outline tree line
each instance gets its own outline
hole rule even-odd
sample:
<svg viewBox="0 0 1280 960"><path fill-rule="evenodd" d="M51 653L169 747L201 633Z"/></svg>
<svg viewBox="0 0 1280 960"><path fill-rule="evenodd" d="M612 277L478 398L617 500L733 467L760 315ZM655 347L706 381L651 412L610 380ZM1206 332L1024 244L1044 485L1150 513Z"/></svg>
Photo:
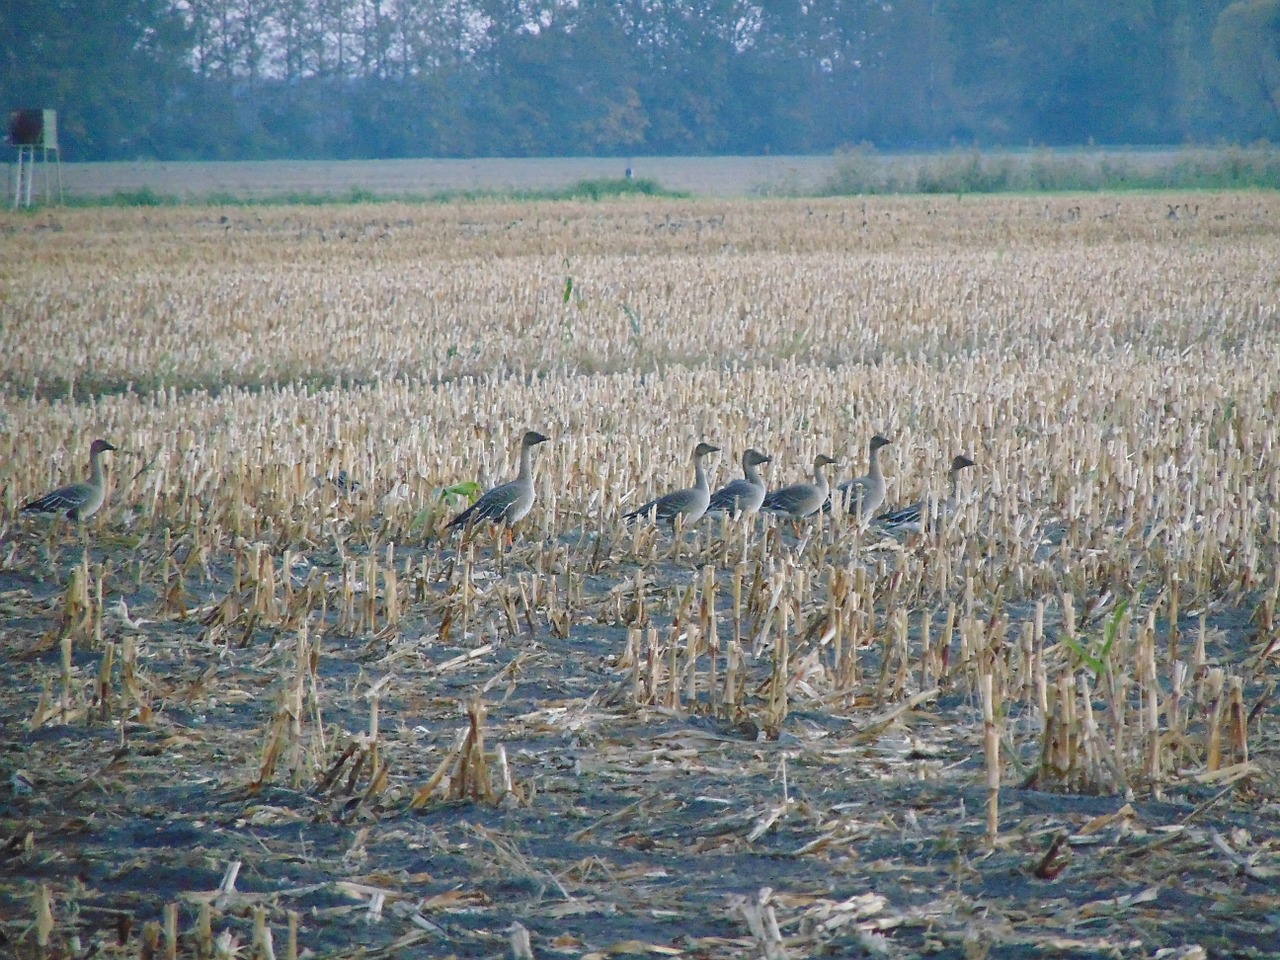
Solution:
<svg viewBox="0 0 1280 960"><path fill-rule="evenodd" d="M1001 0L329 0L8 0L0 17L0 108L57 108L63 152L68 159L208 159L814 153L865 144L881 149L1242 142L1280 136L1280 0L1059 0L1023 4Z"/></svg>

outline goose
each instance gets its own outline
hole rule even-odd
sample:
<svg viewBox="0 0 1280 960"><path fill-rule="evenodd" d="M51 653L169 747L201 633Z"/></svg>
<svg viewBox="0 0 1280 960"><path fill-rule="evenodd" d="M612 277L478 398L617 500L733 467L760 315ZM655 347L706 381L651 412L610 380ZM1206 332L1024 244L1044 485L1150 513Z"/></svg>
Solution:
<svg viewBox="0 0 1280 960"><path fill-rule="evenodd" d="M521 442L518 474L513 480L489 489L469 507L460 513L447 524L446 530L462 526L468 528L483 519L507 526L508 536L512 539L510 528L529 513L534 501L533 468L533 448L548 441L549 437L530 429L524 435Z"/></svg>
<svg viewBox="0 0 1280 960"><path fill-rule="evenodd" d="M724 512L736 517L757 512L765 499L766 489L757 469L759 465L770 462L770 457L753 449L746 449L742 458L744 477L732 481L712 494L707 508L707 512Z"/></svg>
<svg viewBox="0 0 1280 960"><path fill-rule="evenodd" d="M879 461L879 450L892 442L881 434L876 434L871 440L869 446L869 471L865 476L857 477L837 485L839 497L850 515L862 518L863 523L883 504L886 494L886 485Z"/></svg>
<svg viewBox="0 0 1280 960"><path fill-rule="evenodd" d="M920 533L928 529L936 529L940 522L955 512L957 505L958 480L960 471L975 465L975 461L964 455L957 455L952 459L949 471L949 497L940 503L932 496L900 509L885 513L876 518L876 523L888 532L909 532Z"/></svg>
<svg viewBox="0 0 1280 960"><path fill-rule="evenodd" d="M114 445L103 439L93 441L90 450L90 480L86 483L75 483L64 486L24 504L21 511L43 513L64 512L67 518L73 521L83 521L94 515L104 503L106 491L102 457L104 453L118 450Z"/></svg>
<svg viewBox="0 0 1280 960"><path fill-rule="evenodd" d="M826 466L837 462L834 458L824 454L820 454L814 459L813 482L797 484L775 490L767 494L762 505L764 509L786 514L794 520L800 520L821 510L829 495L829 486L822 469Z"/></svg>
<svg viewBox="0 0 1280 960"><path fill-rule="evenodd" d="M707 510L710 500L710 490L702 459L709 454L717 452L721 448L701 441L693 450L692 458L695 470L695 486L678 490L652 500L625 514L623 520L644 517L657 521L665 521L674 528L677 518L682 518L686 526L699 520Z"/></svg>

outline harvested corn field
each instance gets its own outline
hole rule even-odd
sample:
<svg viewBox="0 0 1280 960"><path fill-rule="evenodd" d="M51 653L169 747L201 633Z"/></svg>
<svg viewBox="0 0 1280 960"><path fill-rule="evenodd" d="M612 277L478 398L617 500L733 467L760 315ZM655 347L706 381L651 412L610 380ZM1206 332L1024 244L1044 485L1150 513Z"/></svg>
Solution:
<svg viewBox="0 0 1280 960"><path fill-rule="evenodd" d="M1275 956L1280 936L1280 710L1280 524L1280 198L1267 192L1199 195L407 205L62 211L0 216L4 270L0 455L0 950L18 957L1027 956ZM825 512L622 518L651 499L695 485L691 451L703 441L710 490L740 476L744 450L759 450L768 490L805 482L821 454L831 485L868 473L868 441L879 432L886 510L922 502L915 529L849 514L838 495ZM527 429L550 438L530 448L532 507L516 524L446 524L485 490L514 478ZM85 480L91 442L106 439L103 507L80 521L21 509L52 489ZM949 498L948 465L970 458Z"/></svg>

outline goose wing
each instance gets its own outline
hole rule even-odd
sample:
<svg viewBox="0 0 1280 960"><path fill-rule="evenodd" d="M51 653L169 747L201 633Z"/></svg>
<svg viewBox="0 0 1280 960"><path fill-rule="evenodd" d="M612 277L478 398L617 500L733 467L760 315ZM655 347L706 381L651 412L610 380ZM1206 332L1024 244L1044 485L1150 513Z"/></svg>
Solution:
<svg viewBox="0 0 1280 960"><path fill-rule="evenodd" d="M92 497L94 490L90 484L76 483L59 488L27 503L22 507L23 511L47 513L72 510L86 504Z"/></svg>
<svg viewBox="0 0 1280 960"><path fill-rule="evenodd" d="M763 490L744 478L739 478L727 484L711 495L707 511L726 511L758 509L763 498Z"/></svg>
<svg viewBox="0 0 1280 960"><path fill-rule="evenodd" d="M519 498L520 491L518 483L510 482L492 488L485 493L473 504L448 523L447 529L483 520L500 521L504 519L509 511Z"/></svg>

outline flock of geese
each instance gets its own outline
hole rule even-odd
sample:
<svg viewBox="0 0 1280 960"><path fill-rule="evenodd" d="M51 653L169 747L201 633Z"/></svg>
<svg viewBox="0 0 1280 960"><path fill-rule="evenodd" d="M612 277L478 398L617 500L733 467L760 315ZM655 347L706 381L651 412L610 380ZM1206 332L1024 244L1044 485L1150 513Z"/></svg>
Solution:
<svg viewBox="0 0 1280 960"><path fill-rule="evenodd" d="M890 532L921 532L934 527L957 509L959 472L975 463L964 454L953 458L949 471L950 494L945 501L930 496L899 509L877 514L886 499L887 485L879 459L879 450L892 442L878 433L869 442L869 473L837 484L833 493L824 470L838 461L826 454L819 454L814 461L811 481L768 490L757 469L772 458L752 448L745 450L742 460L743 476L712 492L702 459L720 448L699 442L692 455L695 477L695 486L662 495L625 514L624 519L641 518L669 523L673 529L678 521L687 527L706 514L727 514L735 518L765 510L799 521L838 507L857 519L859 525L872 523Z"/></svg>
<svg viewBox="0 0 1280 960"><path fill-rule="evenodd" d="M892 441L878 433L870 439L868 473L836 485L834 497L824 470L837 461L824 453L814 459L812 480L768 491L757 469L772 458L752 448L742 454L743 476L712 492L706 473L704 458L721 448L702 441L692 451L695 485L658 496L624 515L624 519L642 519L684 529L708 514L727 514L735 518L766 510L798 521L838 508L856 518L858 525L873 524L888 532L920 533L934 528L957 508L959 472L976 464L969 456L957 455L951 462L948 473L950 494L944 501L930 496L907 506L877 514L886 499L886 484L878 452ZM452 518L445 529L468 529L481 521L503 526L510 539L512 527L529 513L535 500L533 452L550 438L531 429L522 437L516 478L489 489L470 506ZM64 513L71 521L85 521L102 507L106 492L102 456L119 448L100 438L90 446L90 481L65 486L24 504L23 512Z"/></svg>

